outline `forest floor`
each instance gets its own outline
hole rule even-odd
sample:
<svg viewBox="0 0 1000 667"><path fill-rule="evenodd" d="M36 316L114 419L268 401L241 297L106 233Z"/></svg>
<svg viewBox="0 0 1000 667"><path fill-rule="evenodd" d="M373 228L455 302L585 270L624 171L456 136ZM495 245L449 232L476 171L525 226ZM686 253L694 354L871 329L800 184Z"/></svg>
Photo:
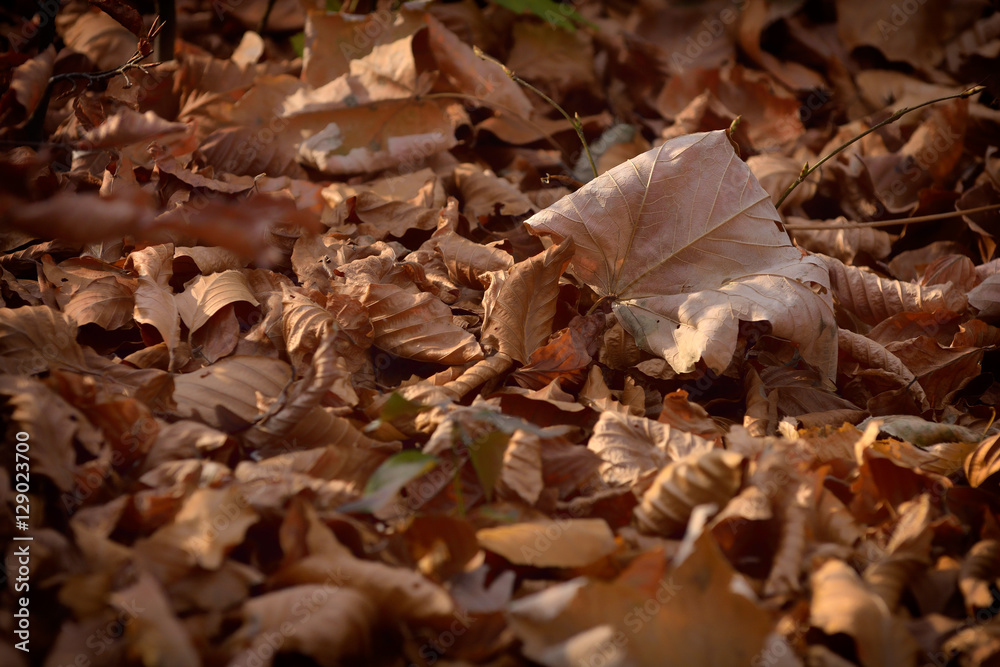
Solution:
<svg viewBox="0 0 1000 667"><path fill-rule="evenodd" d="M176 16L155 17L153 1L15 1L0 15L0 380L3 588L0 592L0 661L4 666L541 665L552 667L775 665L1000 666L1000 250L1000 11L987 1L859 0L429 2L402 6L279 0L265 19L265 0L176 0Z"/></svg>

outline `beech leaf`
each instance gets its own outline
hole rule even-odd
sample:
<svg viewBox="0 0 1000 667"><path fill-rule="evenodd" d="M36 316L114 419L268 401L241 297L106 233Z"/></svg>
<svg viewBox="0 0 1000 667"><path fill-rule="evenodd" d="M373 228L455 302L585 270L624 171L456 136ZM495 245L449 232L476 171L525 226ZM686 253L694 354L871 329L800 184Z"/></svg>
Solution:
<svg viewBox="0 0 1000 667"><path fill-rule="evenodd" d="M577 244L570 270L600 295L612 301L614 313L640 347L665 358L677 372L691 372L702 358L711 370L721 373L729 365L736 345L740 321L769 321L775 335L797 342L804 358L832 378L836 368L836 328L825 265L817 258L803 254L792 245L769 198L744 162L738 158L723 130L677 137L620 165L527 220L531 232L560 240L569 236Z"/></svg>

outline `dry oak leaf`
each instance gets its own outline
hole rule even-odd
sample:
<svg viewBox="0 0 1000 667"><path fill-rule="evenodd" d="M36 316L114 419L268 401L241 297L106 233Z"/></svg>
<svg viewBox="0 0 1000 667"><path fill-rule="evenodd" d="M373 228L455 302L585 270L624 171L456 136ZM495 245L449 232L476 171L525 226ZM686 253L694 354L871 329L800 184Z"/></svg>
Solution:
<svg viewBox="0 0 1000 667"><path fill-rule="evenodd" d="M882 598L871 591L851 567L839 560L830 560L811 575L812 598L811 605L811 624L829 635L844 633L854 640L859 662L864 667L877 667L915 664L917 645L901 619L893 616Z"/></svg>
<svg viewBox="0 0 1000 667"><path fill-rule="evenodd" d="M707 532L694 541L693 549L681 563L669 571L662 550L651 550L637 557L615 581L608 582L580 577L508 603L508 617L511 630L523 643L524 655L548 667L567 667L588 664L598 655L604 660L599 664L621 667L651 667L665 665L747 665L760 656L766 637L775 626L770 614L761 608L743 577L735 572Z"/></svg>
<svg viewBox="0 0 1000 667"><path fill-rule="evenodd" d="M570 237L577 243L571 271L603 297L612 300L615 314L641 347L666 359L677 372L691 372L700 359L719 374L729 365L736 345L740 321L770 321L775 335L797 342L804 358L832 378L836 369L836 330L827 273L820 259L802 255L781 228L777 212L745 163L737 157L723 130L678 137L615 168L525 222L534 233L559 239Z"/></svg>
<svg viewBox="0 0 1000 667"><path fill-rule="evenodd" d="M513 564L540 567L551 567L568 568L586 566L614 552L617 548L615 537L607 523L602 519L563 519L556 521L519 523L477 530L477 538L481 547L504 557Z"/></svg>

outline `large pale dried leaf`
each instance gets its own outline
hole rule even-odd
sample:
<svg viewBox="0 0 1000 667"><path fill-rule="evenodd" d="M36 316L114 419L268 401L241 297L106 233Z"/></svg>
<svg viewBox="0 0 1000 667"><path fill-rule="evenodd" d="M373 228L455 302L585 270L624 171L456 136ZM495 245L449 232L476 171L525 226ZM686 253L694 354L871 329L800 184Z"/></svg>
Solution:
<svg viewBox="0 0 1000 667"><path fill-rule="evenodd" d="M720 510L735 496L743 482L745 459L743 455L728 450L714 449L707 452L696 452L664 466L642 498L642 502L635 510L635 519L640 529L645 532L667 536L683 532L695 506L711 503L716 504L716 511Z"/></svg>
<svg viewBox="0 0 1000 667"><path fill-rule="evenodd" d="M562 520L533 523L521 523L482 529L476 532L481 547L502 556L512 563L537 567L556 567L569 568L586 566L615 551L617 547L612 531L603 519L560 519Z"/></svg>
<svg viewBox="0 0 1000 667"><path fill-rule="evenodd" d="M559 292L558 281L574 253L574 242L561 240L559 244L514 266L500 288L496 300L483 323L483 342L493 346L521 363L526 363L533 352L546 341L551 332Z"/></svg>
<svg viewBox="0 0 1000 667"><path fill-rule="evenodd" d="M458 365L482 359L483 353L477 341L472 335L453 323L451 310L437 298L426 292L415 294L406 291L394 285L372 284L365 289L361 301L368 310L374 330L374 345L397 355L418 360L453 365Z"/></svg>
<svg viewBox="0 0 1000 667"><path fill-rule="evenodd" d="M894 617L880 597L871 592L852 568L840 560L832 560L825 563L811 575L813 594L810 610L810 623L829 635L844 633L853 639L861 665L865 667L884 667L913 664L918 646L901 620Z"/></svg>
<svg viewBox="0 0 1000 667"><path fill-rule="evenodd" d="M825 262L829 270L830 284L841 305L867 324L876 325L892 315L905 312L932 312L940 308L962 313L967 303L966 296L949 285L923 286L908 282L885 279L855 267L847 266L835 259L821 255L815 255Z"/></svg>
<svg viewBox="0 0 1000 667"><path fill-rule="evenodd" d="M798 342L805 358L831 378L836 368L835 329L830 297L813 293L810 284L824 289L829 283L821 262L812 256L803 257L780 228L778 213L748 168L736 155L724 131L682 136L619 166L531 218L526 224L536 233L573 238L577 246L571 270L601 296L613 299L615 314L641 347L665 358L678 372L690 372L701 359L719 374L730 364L741 321L769 320L776 335Z"/></svg>

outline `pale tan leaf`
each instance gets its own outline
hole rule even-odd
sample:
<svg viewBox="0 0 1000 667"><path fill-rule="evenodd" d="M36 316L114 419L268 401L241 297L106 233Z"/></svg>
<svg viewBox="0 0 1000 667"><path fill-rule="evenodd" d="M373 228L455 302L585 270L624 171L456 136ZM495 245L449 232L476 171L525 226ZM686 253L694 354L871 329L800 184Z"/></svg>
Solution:
<svg viewBox="0 0 1000 667"><path fill-rule="evenodd" d="M981 540L972 546L962 563L959 582L959 586L965 600L966 608L970 615L974 614L980 609L993 607L994 597L991 588L997 586L1000 581L1000 541L994 538Z"/></svg>
<svg viewBox="0 0 1000 667"><path fill-rule="evenodd" d="M968 292L968 299L970 304L979 310L979 316L985 318L995 318L1000 317L1000 274L995 273L986 277L980 284Z"/></svg>
<svg viewBox="0 0 1000 667"><path fill-rule="evenodd" d="M286 362L273 358L236 356L224 359L202 370L177 376L174 380L175 387L174 398L177 404L177 413L184 418L194 418L216 428L223 426L222 409L249 423L259 415L257 393L269 398L277 397L292 377L291 369Z"/></svg>
<svg viewBox="0 0 1000 667"><path fill-rule="evenodd" d="M334 228L347 223L348 218L355 217L361 221L374 237L381 239L388 235L400 238L412 229L429 230L436 226L439 216L438 211L406 202L386 198L374 192L362 191L334 209L329 218L324 220Z"/></svg>
<svg viewBox="0 0 1000 667"><path fill-rule="evenodd" d="M829 283L823 264L812 256L802 256L780 228L780 217L748 168L736 155L724 131L719 131L676 138L610 171L526 221L534 233L573 238L578 247L570 269L601 296L612 299L616 316L635 338L639 346L666 359L677 372L690 372L702 358L711 369L721 374L733 358L740 321L769 320L775 335L798 342L804 358L832 378L836 365L832 304L825 290ZM813 293L811 285L818 286L824 294Z"/></svg>
<svg viewBox="0 0 1000 667"><path fill-rule="evenodd" d="M603 519L560 519L562 520L531 523L521 523L481 529L476 533L481 547L502 556L513 564L537 567L554 567L569 568L586 566L615 551L617 547L612 531Z"/></svg>
<svg viewBox="0 0 1000 667"><path fill-rule="evenodd" d="M282 284L282 330L285 342L285 346L294 367L299 369L304 361L316 351L329 327L335 326L332 314L311 299L290 287Z"/></svg>
<svg viewBox="0 0 1000 667"><path fill-rule="evenodd" d="M907 386L917 400L923 405L928 405L928 399L922 387L916 382L916 378L900 359L890 352L882 345L866 337L844 329L838 329L838 344L842 353L854 360L863 367L881 369L896 377L901 385Z"/></svg>
<svg viewBox="0 0 1000 667"><path fill-rule="evenodd" d="M181 274L193 264L194 273L207 275L233 269L242 269L249 262L235 253L222 247L196 246L192 247L176 247L172 265Z"/></svg>
<svg viewBox="0 0 1000 667"><path fill-rule="evenodd" d="M662 423L645 418L608 410L602 412L586 447L604 459L600 471L603 479L610 484L632 485L644 474L661 468L670 462L692 454L704 453L714 448L714 443L699 436Z"/></svg>
<svg viewBox="0 0 1000 667"><path fill-rule="evenodd" d="M346 660L366 658L372 650L373 634L378 617L377 607L363 592L325 582L296 586L254 597L243 605L243 624L228 640L234 650L233 664L245 664L259 660L263 666L271 666L276 652L282 651L312 657L321 667L338 667ZM276 635L283 639L278 651L267 639ZM290 623L290 618L296 618L298 623ZM262 660L261 655L269 656L267 660Z"/></svg>
<svg viewBox="0 0 1000 667"><path fill-rule="evenodd" d="M774 620L754 599L741 575L736 574L709 534L695 540L691 554L676 568L668 571L662 549L653 549L639 556L617 580L609 582L579 577L514 601L507 605L511 629L524 644L524 654L547 667L568 667L587 664L599 655L606 665L649 667L668 665L745 665L760 657L766 636L773 630Z"/></svg>
<svg viewBox="0 0 1000 667"><path fill-rule="evenodd" d="M190 633L174 612L172 601L157 579L147 572L141 572L136 582L132 585L109 595L109 602L117 608L122 616L129 618L127 640L130 651L141 656L144 661L167 667L179 667L199 664L201 660ZM135 613L141 607L141 613Z"/></svg>
<svg viewBox="0 0 1000 667"><path fill-rule="evenodd" d="M972 487L981 487L991 478L1000 472L1000 433L990 437L981 442L975 451L970 454L965 462L965 470L967 479ZM994 488L998 480L993 481Z"/></svg>
<svg viewBox="0 0 1000 667"><path fill-rule="evenodd" d="M313 115L324 122L299 146L298 155L300 162L329 174L344 174L372 172L418 162L455 146L454 128L460 119L453 118L451 105L434 101L385 100L354 108L342 108Z"/></svg>
<svg viewBox="0 0 1000 667"><path fill-rule="evenodd" d="M500 478L501 485L514 493L526 502L532 505L536 503L545 486L542 473L542 442L538 436L518 428L511 436L504 452Z"/></svg>
<svg viewBox="0 0 1000 667"><path fill-rule="evenodd" d="M133 321L134 293L136 285L116 276L108 276L94 281L76 293L64 309L64 313L79 325L93 323L107 330L122 328Z"/></svg>
<svg viewBox="0 0 1000 667"><path fill-rule="evenodd" d="M435 57L438 67L451 84L461 92L471 95L497 105L505 111L526 118L531 115L532 106L525 93L513 80L503 74L496 66L477 57L470 46L462 41L431 14L427 13L422 16L428 27L428 36L431 51Z"/></svg>
<svg viewBox="0 0 1000 667"><path fill-rule="evenodd" d="M435 239L437 251L441 254L451 278L462 285L475 289L485 289L489 283L484 277L485 272L509 270L514 264L513 257L508 253L489 244L475 243L456 233L451 232Z"/></svg>
<svg viewBox="0 0 1000 667"><path fill-rule="evenodd" d="M69 492L75 488L76 453L74 446L74 438L84 442L87 449L96 452L104 441L103 435L87 421L84 415L55 392L35 378L19 377L15 374L0 375L0 393L9 409L9 427L29 434L30 471L49 478L60 491ZM15 458L11 453L12 467Z"/></svg>
<svg viewBox="0 0 1000 667"><path fill-rule="evenodd" d="M937 258L926 267L920 281L920 285L941 285L949 282L956 288L964 292L968 292L980 282L976 272L976 268L971 259L964 255L952 254Z"/></svg>
<svg viewBox="0 0 1000 667"><path fill-rule="evenodd" d="M931 521L931 504L929 494L924 493L913 501L905 503L901 508L900 516L888 544L880 557L865 569L862 576L871 589L883 599L890 612L895 611L899 604L900 598L906 588L916 576L931 564L931 548L934 537Z"/></svg>
<svg viewBox="0 0 1000 667"><path fill-rule="evenodd" d="M373 284L366 287L361 299L362 303L368 310L374 330L374 345L397 355L422 361L429 361L451 365L458 365L482 359L483 353L476 339L453 322L451 310L437 298L426 292L413 294L393 285Z"/></svg>
<svg viewBox="0 0 1000 667"><path fill-rule="evenodd" d="M13 375L34 375L56 367L82 369L87 367L82 350L76 341L77 326L70 318L47 306L24 306L16 309L0 308L0 371Z"/></svg>
<svg viewBox="0 0 1000 667"><path fill-rule="evenodd" d="M161 545L182 549L190 558L192 563L209 570L219 568L229 551L244 541L246 530L260 518L235 485L219 489L200 488L190 495L171 523L158 530L148 539L150 546ZM219 519L225 516L225 522Z"/></svg>
<svg viewBox="0 0 1000 667"><path fill-rule="evenodd" d="M198 331L208 320L225 306L238 302L247 302L254 306L260 305L249 289L245 276L237 270L226 271L198 276L185 286L185 290L175 296L178 312L191 333Z"/></svg>
<svg viewBox="0 0 1000 667"><path fill-rule="evenodd" d="M151 326L157 331L169 350L172 371L176 361L176 351L180 341L180 317L172 293L145 276L140 276L134 298L133 316L137 323Z"/></svg>
<svg viewBox="0 0 1000 667"><path fill-rule="evenodd" d="M896 237L880 229L869 227L842 229L795 229L794 224L814 224L813 220L789 216L785 219L790 223L789 232L794 241L800 246L812 252L825 254L846 263L852 262L859 253L865 253L877 259L883 259L889 256L892 242ZM832 226L840 226L849 222L845 217L840 216L827 222Z"/></svg>
<svg viewBox="0 0 1000 667"><path fill-rule="evenodd" d="M91 149L112 148L121 147L140 142L148 142L165 135L190 131L190 126L185 122L170 122L162 118L152 111L141 113L123 106L115 115L107 118L104 123L84 134L81 138Z"/></svg>
<svg viewBox="0 0 1000 667"><path fill-rule="evenodd" d="M321 400L338 376L333 326L328 321L318 333L319 342L309 366L305 370L303 377L282 393L280 397L254 425L244 436L245 440L256 447L261 448L292 433L296 428L305 426L309 414L317 409Z"/></svg>
<svg viewBox="0 0 1000 667"><path fill-rule="evenodd" d="M663 467L643 497L634 514L638 526L643 532L668 536L682 533L695 506L714 503L718 512L738 493L743 481L743 474L746 462L744 456L735 452L717 449L706 452L695 452Z"/></svg>
<svg viewBox="0 0 1000 667"><path fill-rule="evenodd" d="M131 252L126 259L125 270L133 270L138 273L140 277L148 278L161 287L168 288L173 274L173 258L175 249L172 243L150 246Z"/></svg>
<svg viewBox="0 0 1000 667"><path fill-rule="evenodd" d="M502 215L518 216L534 209L534 205L521 191L508 181L472 164L462 164L455 168L454 177L463 203L462 209L466 216L474 220L482 216L492 215L496 209Z"/></svg>
<svg viewBox="0 0 1000 667"><path fill-rule="evenodd" d="M50 45L42 52L13 69L9 86L14 93L18 103L24 107L26 116L31 117L46 91L56 58L56 50L54 45Z"/></svg>
<svg viewBox="0 0 1000 667"><path fill-rule="evenodd" d="M483 342L498 348L503 353L522 363L526 363L533 352L544 343L552 332L552 322L555 316L558 293L558 281L574 252L574 244L571 240L562 242L533 257L514 265L499 289L494 305L483 325Z"/></svg>
<svg viewBox="0 0 1000 667"><path fill-rule="evenodd" d="M815 255L828 265L830 284L841 305L867 324L876 325L892 315L905 312L933 312L939 308L958 312L964 311L967 303L966 296L949 285L923 286L908 282L885 279L855 267L847 266L835 259L821 255Z"/></svg>
<svg viewBox="0 0 1000 667"><path fill-rule="evenodd" d="M918 646L901 620L893 617L882 599L870 591L851 567L839 560L829 560L811 575L811 584L813 593L810 611L811 624L829 635L844 633L853 639L861 665L865 667L884 667L913 664Z"/></svg>

